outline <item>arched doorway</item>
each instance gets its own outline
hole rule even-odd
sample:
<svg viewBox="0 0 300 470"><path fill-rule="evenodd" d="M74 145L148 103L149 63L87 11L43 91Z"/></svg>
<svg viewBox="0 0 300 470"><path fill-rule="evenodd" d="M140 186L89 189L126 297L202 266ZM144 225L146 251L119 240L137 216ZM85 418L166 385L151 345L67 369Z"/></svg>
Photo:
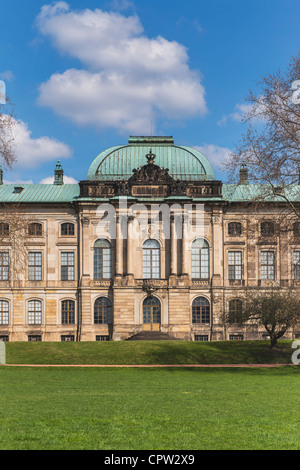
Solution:
<svg viewBox="0 0 300 470"><path fill-rule="evenodd" d="M147 297L143 303L143 327L144 331L160 331L161 319L161 306L160 302L157 298L153 297Z"/></svg>

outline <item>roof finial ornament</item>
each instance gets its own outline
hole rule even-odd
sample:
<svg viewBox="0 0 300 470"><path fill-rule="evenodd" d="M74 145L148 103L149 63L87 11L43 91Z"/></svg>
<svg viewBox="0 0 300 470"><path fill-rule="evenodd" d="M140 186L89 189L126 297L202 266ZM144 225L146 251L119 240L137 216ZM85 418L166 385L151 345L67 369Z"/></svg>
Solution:
<svg viewBox="0 0 300 470"><path fill-rule="evenodd" d="M153 164L156 157L156 155L152 153L152 149L151 148L149 154L146 155L147 161L148 159L148 164Z"/></svg>

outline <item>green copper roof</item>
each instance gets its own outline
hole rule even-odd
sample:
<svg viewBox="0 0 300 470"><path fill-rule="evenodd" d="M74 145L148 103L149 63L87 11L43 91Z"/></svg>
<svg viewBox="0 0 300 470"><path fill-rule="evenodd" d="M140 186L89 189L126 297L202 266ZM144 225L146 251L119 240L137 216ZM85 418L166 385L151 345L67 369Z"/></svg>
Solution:
<svg viewBox="0 0 300 470"><path fill-rule="evenodd" d="M156 157L154 163L169 170L169 174L176 180L199 181L215 179L213 168L207 159L198 151L191 147L174 145L173 137L143 137L130 137L128 144L109 148L98 155L92 163L88 171L87 180L95 180L108 181L128 179L133 175L133 169L137 169L147 164L146 156L151 148Z"/></svg>
<svg viewBox="0 0 300 470"><path fill-rule="evenodd" d="M285 202L286 199L278 193L279 194L274 194L270 185L266 184L223 184L222 188L223 200L231 202L248 202L252 201L279 202ZM300 185L294 184L285 188L284 195L289 201L294 202L300 202Z"/></svg>
<svg viewBox="0 0 300 470"><path fill-rule="evenodd" d="M2 184L0 187L0 203L12 203L10 202L19 203L54 203L73 202L79 197L79 185L75 184L64 184L60 185L48 184Z"/></svg>

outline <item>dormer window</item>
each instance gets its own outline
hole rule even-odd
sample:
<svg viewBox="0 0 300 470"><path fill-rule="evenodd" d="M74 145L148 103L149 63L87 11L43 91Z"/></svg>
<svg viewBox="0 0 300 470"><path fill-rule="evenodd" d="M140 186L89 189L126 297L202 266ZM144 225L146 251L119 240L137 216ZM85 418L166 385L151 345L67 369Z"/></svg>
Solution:
<svg viewBox="0 0 300 470"><path fill-rule="evenodd" d="M15 186L14 189L13 193L16 194L20 194L23 190L24 188L20 186Z"/></svg>
<svg viewBox="0 0 300 470"><path fill-rule="evenodd" d="M38 223L30 223L28 226L28 234L29 236L40 237L42 236L42 232L43 232L42 228L42 224Z"/></svg>

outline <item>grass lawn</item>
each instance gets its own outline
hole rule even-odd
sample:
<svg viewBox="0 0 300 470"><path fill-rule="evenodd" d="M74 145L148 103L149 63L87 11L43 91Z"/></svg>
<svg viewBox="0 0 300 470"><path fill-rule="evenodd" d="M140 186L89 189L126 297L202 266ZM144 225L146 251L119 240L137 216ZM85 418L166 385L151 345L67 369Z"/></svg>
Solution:
<svg viewBox="0 0 300 470"><path fill-rule="evenodd" d="M54 342L16 342L6 343L7 363L12 364L144 364L268 364L276 363L283 364L291 363L292 350L290 341L280 341L278 347L272 351L268 341L247 341L243 342L235 341L213 342L165 341L122 341L120 342L80 342L76 343Z"/></svg>
<svg viewBox="0 0 300 470"><path fill-rule="evenodd" d="M299 431L300 387L299 365L268 369L184 369L82 368L26 368L1 366L0 371L0 449L64 449L143 450L260 449L300 449Z"/></svg>

